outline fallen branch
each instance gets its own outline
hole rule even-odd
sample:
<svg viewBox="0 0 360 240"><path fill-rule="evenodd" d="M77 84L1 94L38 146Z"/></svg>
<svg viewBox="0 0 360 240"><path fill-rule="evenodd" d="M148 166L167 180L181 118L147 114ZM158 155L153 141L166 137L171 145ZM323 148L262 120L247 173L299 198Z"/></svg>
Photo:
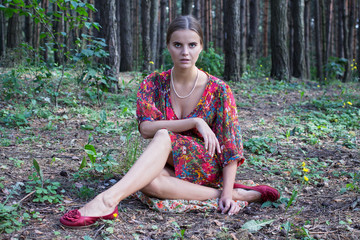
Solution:
<svg viewBox="0 0 360 240"><path fill-rule="evenodd" d="M35 190L31 192L21 199L17 204L19 204L29 197L37 191Z"/></svg>

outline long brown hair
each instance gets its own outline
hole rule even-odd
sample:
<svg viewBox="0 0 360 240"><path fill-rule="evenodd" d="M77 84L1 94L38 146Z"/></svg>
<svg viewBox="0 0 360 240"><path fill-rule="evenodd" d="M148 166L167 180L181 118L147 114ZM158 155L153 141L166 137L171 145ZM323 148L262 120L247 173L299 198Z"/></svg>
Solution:
<svg viewBox="0 0 360 240"><path fill-rule="evenodd" d="M178 30L190 30L194 31L199 35L200 39L200 43L203 44L203 33L201 27L201 25L198 20L194 17L190 15L185 15L187 16L180 16L175 18L170 24L167 31L166 40L166 44L169 44L172 33Z"/></svg>

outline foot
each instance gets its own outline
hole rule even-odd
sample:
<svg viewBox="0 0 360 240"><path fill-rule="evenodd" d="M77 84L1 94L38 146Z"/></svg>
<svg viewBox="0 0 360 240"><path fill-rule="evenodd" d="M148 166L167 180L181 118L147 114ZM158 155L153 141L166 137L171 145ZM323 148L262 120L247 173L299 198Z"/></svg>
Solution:
<svg viewBox="0 0 360 240"><path fill-rule="evenodd" d="M239 188L234 188L233 193L234 191L234 195L233 199L236 200L251 202L257 202L261 200L261 193L257 191L251 190L247 190Z"/></svg>
<svg viewBox="0 0 360 240"><path fill-rule="evenodd" d="M108 201L104 201L105 199L103 194L98 196L84 206L78 210L72 210L68 212L61 217L60 222L63 226L71 228L79 228L88 227L92 225L101 219L110 220L114 219L118 217L118 211L117 204L112 204Z"/></svg>
<svg viewBox="0 0 360 240"><path fill-rule="evenodd" d="M100 194L92 200L86 204L78 210L81 214L83 216L103 216L112 213L117 205L118 204L112 203L109 200L103 196L105 194Z"/></svg>
<svg viewBox="0 0 360 240"><path fill-rule="evenodd" d="M234 189L240 189L248 191L255 191L259 193L260 195L260 202L272 201L273 202L277 201L280 197L280 195L278 191L276 189L266 185L250 186L243 185L241 184L235 183L234 185Z"/></svg>

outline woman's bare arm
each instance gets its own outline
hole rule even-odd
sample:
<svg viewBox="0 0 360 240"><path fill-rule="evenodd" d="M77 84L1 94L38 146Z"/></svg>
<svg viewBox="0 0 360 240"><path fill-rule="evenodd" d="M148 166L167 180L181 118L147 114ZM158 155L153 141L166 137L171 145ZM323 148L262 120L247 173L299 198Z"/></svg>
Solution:
<svg viewBox="0 0 360 240"><path fill-rule="evenodd" d="M145 121L140 124L140 132L141 134L145 139L152 138L158 130L162 129L166 129L170 131L177 132L181 132L196 128L196 122L199 121L197 118L188 118L190 119L172 120L167 120L149 121Z"/></svg>

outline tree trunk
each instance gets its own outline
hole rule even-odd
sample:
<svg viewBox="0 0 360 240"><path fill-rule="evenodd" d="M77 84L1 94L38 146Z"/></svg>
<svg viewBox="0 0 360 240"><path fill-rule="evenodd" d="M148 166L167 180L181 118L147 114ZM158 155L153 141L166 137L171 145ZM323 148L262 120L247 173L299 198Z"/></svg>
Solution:
<svg viewBox="0 0 360 240"><path fill-rule="evenodd" d="M357 49L357 62L356 60L357 65L358 81L360 80L360 29L358 26L357 31L357 46L358 44ZM357 9L358 19L360 19L360 3L358 0L357 6L358 4Z"/></svg>
<svg viewBox="0 0 360 240"><path fill-rule="evenodd" d="M133 45L131 29L132 24L131 21L131 15L130 13L131 9L130 5L130 1L126 0L121 0L120 3L120 26L121 48L121 52L120 71L131 71L134 69L132 68L133 62Z"/></svg>
<svg viewBox="0 0 360 240"><path fill-rule="evenodd" d="M352 48L353 33L354 21L355 21L354 14L355 3L354 0L341 0L342 4L343 14L342 13L343 19L343 23L344 45L344 56L347 61L345 65L345 70L343 78L343 82L347 82L350 78L351 74L351 65L353 57L352 56L353 49Z"/></svg>
<svg viewBox="0 0 360 240"><path fill-rule="evenodd" d="M223 1L221 0L216 0L215 18L216 28L216 36L214 39L215 42L214 47L217 49L223 49Z"/></svg>
<svg viewBox="0 0 360 240"><path fill-rule="evenodd" d="M192 14L192 10L193 0L182 0L182 4L181 13L183 15L190 15Z"/></svg>
<svg viewBox="0 0 360 240"><path fill-rule="evenodd" d="M303 78L305 74L304 75L305 69L305 49L304 26L304 0L294 0L293 2L292 9L293 25L294 27L293 32L294 30L293 41L293 65L292 69L293 73L292 75L295 77L299 78Z"/></svg>
<svg viewBox="0 0 360 240"><path fill-rule="evenodd" d="M150 22L150 41L151 49L150 47L151 52L150 63L150 69L152 72L155 68L155 66L158 66L157 60L158 48L157 44L158 28L159 5L159 0L151 0L151 7L150 12L151 10L150 17L151 15Z"/></svg>
<svg viewBox="0 0 360 240"><path fill-rule="evenodd" d="M305 43L305 67L304 78L309 79L310 79L310 38L310 20L311 22L310 13L310 0L305 0L304 15L304 25Z"/></svg>
<svg viewBox="0 0 360 240"><path fill-rule="evenodd" d="M250 0L249 7L249 12L250 14L249 19L249 31L247 45L247 49L249 62L251 66L251 67L255 67L257 58L258 35L258 10L259 12L258 7L259 3L258 0Z"/></svg>
<svg viewBox="0 0 360 240"><path fill-rule="evenodd" d="M247 27L246 18L246 0L240 0L240 75L242 75L246 70L247 58L246 39L246 25Z"/></svg>
<svg viewBox="0 0 360 240"><path fill-rule="evenodd" d="M318 1L314 1L315 21L315 36L316 48L315 53L316 51L316 62L317 76L318 80L323 81L323 64L321 44L322 40L321 35L321 25L320 20L321 22L320 9L320 5Z"/></svg>
<svg viewBox="0 0 360 240"><path fill-rule="evenodd" d="M7 31L7 42L6 40L7 46L5 47L12 49L13 49L19 46L21 42L21 34L20 17L18 14L14 14L9 18L8 22Z"/></svg>
<svg viewBox="0 0 360 240"><path fill-rule="evenodd" d="M165 35L166 27L166 20L165 22L166 16L166 8L167 4L165 3L168 1L164 0L161 0L160 5L160 15L159 34L159 52L158 56L159 60L158 61L159 67L163 66L164 64L164 51L166 47Z"/></svg>
<svg viewBox="0 0 360 240"><path fill-rule="evenodd" d="M107 0L108 8L108 16L107 34L106 39L108 40L109 54L109 64L111 71L110 75L111 74L115 77L117 77L119 73L120 67L120 56L118 44L119 43L118 38L118 29L116 17L116 5L115 0Z"/></svg>
<svg viewBox="0 0 360 240"><path fill-rule="evenodd" d="M54 6L54 11L57 12L62 15L61 19L57 19L57 20L53 22L53 24L55 32L59 33L61 32L65 32L64 27L64 12L59 9L56 3ZM62 54L58 51L55 51L54 54L54 62L60 65L62 64L62 60L59 58L64 57L59 55ZM54 37L56 37L56 42L59 44L64 43L64 37L60 34L58 34Z"/></svg>
<svg viewBox="0 0 360 240"><path fill-rule="evenodd" d="M0 11L0 57L6 56L5 55L5 49L6 51L5 42L6 44L5 40L6 36L5 33L6 31L5 26L5 19L4 12L2 11ZM0 4L4 3L3 2L3 0L0 0Z"/></svg>
<svg viewBox="0 0 360 240"><path fill-rule="evenodd" d="M149 73L150 71L150 59L151 55L150 48L150 4L151 4L150 0L142 0L141 3L141 12L142 32L142 43L143 59L142 70L145 72Z"/></svg>
<svg viewBox="0 0 360 240"><path fill-rule="evenodd" d="M263 21L263 56L266 57L268 56L268 28L269 14L268 16L269 10L269 1L271 0L264 0L264 4Z"/></svg>
<svg viewBox="0 0 360 240"><path fill-rule="evenodd" d="M193 14L196 19L200 20L200 10L201 12L200 7L200 1L202 0L194 0L194 9Z"/></svg>
<svg viewBox="0 0 360 240"><path fill-rule="evenodd" d="M272 62L271 77L278 80L284 80L289 81L289 60L287 44L287 36L288 32L287 23L287 0L271 0L271 50Z"/></svg>
<svg viewBox="0 0 360 240"><path fill-rule="evenodd" d="M344 57L343 46L343 15L342 17L343 12L341 8L342 7L341 2L341 0L338 0L337 3L337 14L338 12L337 21L337 57L340 58Z"/></svg>
<svg viewBox="0 0 360 240"><path fill-rule="evenodd" d="M235 81L239 81L241 76L240 73L240 28L240 0L228 0L224 2L224 44L225 60L224 79L228 81L231 80Z"/></svg>
<svg viewBox="0 0 360 240"><path fill-rule="evenodd" d="M325 37L326 35L325 41L326 39L325 46L325 50L324 63L327 63L330 55L331 47L330 49L331 44L331 40L332 30L331 28L333 19L333 0L328 0L327 6L326 21L326 30Z"/></svg>
<svg viewBox="0 0 360 240"><path fill-rule="evenodd" d="M133 41L133 56L134 60L133 62L135 66L133 69L138 70L139 65L140 47L140 37L141 35L139 27L139 5L137 2L131 1L132 17L132 23L133 35L132 33Z"/></svg>

